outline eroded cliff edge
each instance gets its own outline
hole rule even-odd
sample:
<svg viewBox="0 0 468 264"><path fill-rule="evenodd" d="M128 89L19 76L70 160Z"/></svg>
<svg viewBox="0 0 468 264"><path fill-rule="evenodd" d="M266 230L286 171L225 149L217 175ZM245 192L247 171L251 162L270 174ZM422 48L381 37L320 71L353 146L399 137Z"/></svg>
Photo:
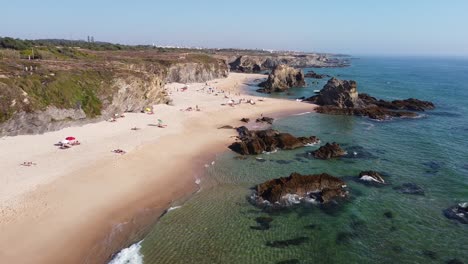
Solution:
<svg viewBox="0 0 468 264"><path fill-rule="evenodd" d="M202 82L214 79L227 77L229 72L228 67L224 60L218 59L202 54L171 54L157 55L153 53L131 52L110 52L80 51L79 57L48 57L40 59L25 59L13 51L7 53L3 51L0 55L2 59L0 63L0 136L12 136L22 134L33 134L56 130L73 125L80 125L106 119L118 113L129 112L138 112L146 107L156 104L166 104L171 102L164 88L166 82Z"/></svg>

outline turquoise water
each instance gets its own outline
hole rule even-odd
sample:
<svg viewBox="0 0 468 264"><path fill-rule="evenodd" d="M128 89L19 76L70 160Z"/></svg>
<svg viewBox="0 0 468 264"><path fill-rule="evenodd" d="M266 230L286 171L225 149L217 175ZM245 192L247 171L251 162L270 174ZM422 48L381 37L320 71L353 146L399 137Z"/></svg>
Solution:
<svg viewBox="0 0 468 264"><path fill-rule="evenodd" d="M208 168L201 184L201 190L179 208L166 213L140 245L144 263L282 263L366 263L442 263L453 258L468 261L468 225L463 225L443 217L442 210L458 202L468 200L468 61L459 59L399 58L362 58L353 60L351 68L313 69L319 73L325 73L345 79L355 79L358 83L358 90L382 99L398 99L412 97L432 101L438 106L436 110L424 113L419 119L402 119L383 122L372 121L366 118L312 114L288 117L275 122L273 128L299 136L317 135L325 142L336 141L349 151L357 151L356 158L324 161L311 159L303 154L318 147L313 147L260 155L267 161L259 162L253 156L244 161L235 159L235 154L228 151L218 156L215 165ZM310 205L302 205L276 212L267 212L253 206L248 202L251 187L268 179L289 175L292 171L305 174L326 172L343 178L348 184L351 195L350 200L327 210ZM353 180L361 170L383 171L391 185L379 188L367 186ZM290 96L284 94L275 96L294 98L311 95L314 89L320 89L327 80L319 80L319 84L312 84L315 79L309 79L309 87L292 89ZM409 182L417 184L425 190L424 196L397 193L392 187ZM256 230L256 217L267 216L273 219L268 230ZM295 245L272 247L272 242L296 239ZM383 215L391 211L392 219Z"/></svg>

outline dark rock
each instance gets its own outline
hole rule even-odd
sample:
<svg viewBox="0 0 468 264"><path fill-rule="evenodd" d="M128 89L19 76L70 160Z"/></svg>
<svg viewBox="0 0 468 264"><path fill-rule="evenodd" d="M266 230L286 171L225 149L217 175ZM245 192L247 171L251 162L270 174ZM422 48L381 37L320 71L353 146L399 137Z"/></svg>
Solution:
<svg viewBox="0 0 468 264"><path fill-rule="evenodd" d="M341 232L339 232L336 237L336 244L343 244L348 243L354 238L358 235L356 234L351 232L347 232L343 231Z"/></svg>
<svg viewBox="0 0 468 264"><path fill-rule="evenodd" d="M385 211L383 215L385 216L385 217L390 219L394 217L393 213L390 211L386 211L386 213Z"/></svg>
<svg viewBox="0 0 468 264"><path fill-rule="evenodd" d="M304 76L308 78L322 79L326 77L330 77L329 75L325 74L318 74L313 71L308 71Z"/></svg>
<svg viewBox="0 0 468 264"><path fill-rule="evenodd" d="M275 160L276 163L283 165L289 164L293 162L294 161L280 160Z"/></svg>
<svg viewBox="0 0 468 264"><path fill-rule="evenodd" d="M239 134L240 141L236 141L229 146L230 149L242 155L257 155L265 152L270 152L278 149L283 149L288 150L302 147L313 142L317 142L319 139L313 136L307 138L305 137L301 137L297 138L287 133L280 133L277 131L272 129L253 131L248 130L245 126L243 126L236 129Z"/></svg>
<svg viewBox="0 0 468 264"><path fill-rule="evenodd" d="M413 183L404 183L404 184L394 187L393 189L401 193L406 194L419 195L423 195L425 194L423 189L417 185Z"/></svg>
<svg viewBox="0 0 468 264"><path fill-rule="evenodd" d="M320 92L319 94L305 99L319 105L316 111L320 113L339 115L347 115L366 116L373 119L383 120L395 117L417 117L416 113L409 111L424 111L435 107L433 103L412 98L402 100L386 101L377 99L367 94L358 94L356 81L347 81L331 78Z"/></svg>
<svg viewBox="0 0 468 264"><path fill-rule="evenodd" d="M468 202L464 202L446 209L443 212L446 217L450 219L455 220L463 224L468 224Z"/></svg>
<svg viewBox="0 0 468 264"><path fill-rule="evenodd" d="M317 150L313 151L312 153L315 158L322 159L327 159L339 157L346 155L346 153L337 143L333 142L334 143L327 143L323 146L322 146Z"/></svg>
<svg viewBox="0 0 468 264"><path fill-rule="evenodd" d="M445 262L447 264L464 264L464 262L458 259L454 258L452 259L451 259Z"/></svg>
<svg viewBox="0 0 468 264"><path fill-rule="evenodd" d="M331 78L323 88L318 95L314 96L309 100L316 104L323 106L324 105L335 106L339 108L359 108L363 106L363 102L359 99L357 89L357 84L354 80L348 81L344 80L340 80L336 78Z"/></svg>
<svg viewBox="0 0 468 264"><path fill-rule="evenodd" d="M256 121L258 123L263 123L261 122L265 123L272 124L274 120L274 118L268 117L260 117L262 118L257 118Z"/></svg>
<svg viewBox="0 0 468 264"><path fill-rule="evenodd" d="M285 260L277 262L275 263L277 264L298 264L301 262L297 259L287 259L289 260Z"/></svg>
<svg viewBox="0 0 468 264"><path fill-rule="evenodd" d="M436 252L429 250L424 250L423 249L422 254L425 256L433 260L439 259L438 258L438 256Z"/></svg>
<svg viewBox="0 0 468 264"><path fill-rule="evenodd" d="M385 184L385 180L383 178L381 174L375 171L361 171L359 175L359 180L362 181L369 183Z"/></svg>
<svg viewBox="0 0 468 264"><path fill-rule="evenodd" d="M251 120L248 118L242 118L240 121L247 123Z"/></svg>
<svg viewBox="0 0 468 264"><path fill-rule="evenodd" d="M304 75L302 71L291 67L286 65L279 65L274 68L266 81L259 84L259 87L264 87L256 91L264 93L278 92L282 92L292 87L304 87L305 85Z"/></svg>
<svg viewBox="0 0 468 264"><path fill-rule="evenodd" d="M293 239L285 240L280 240L269 242L266 243L266 246L277 248L284 248L290 246L297 246L302 244L308 241L310 239L307 237L302 236L304 237L298 237Z"/></svg>
<svg viewBox="0 0 468 264"><path fill-rule="evenodd" d="M289 177L270 180L256 186L256 193L258 197L258 201L256 202L262 203L263 201L267 201L271 203L289 203L287 199L288 195L293 195L298 197L298 199L305 198L311 198L323 203L327 203L337 198L344 197L348 194L344 188L346 187L346 183L340 179L325 173L313 175L303 175L296 173L292 173Z"/></svg>
<svg viewBox="0 0 468 264"><path fill-rule="evenodd" d="M258 217L255 219L258 225L259 226L252 226L249 228L256 230L266 230L270 229L271 225L270 223L273 221L273 218L269 217Z"/></svg>

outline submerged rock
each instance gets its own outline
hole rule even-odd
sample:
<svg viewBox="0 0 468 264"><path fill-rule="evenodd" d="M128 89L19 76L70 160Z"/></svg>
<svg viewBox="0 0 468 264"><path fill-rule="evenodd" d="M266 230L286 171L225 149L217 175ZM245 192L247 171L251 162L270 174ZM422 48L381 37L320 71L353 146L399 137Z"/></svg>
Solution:
<svg viewBox="0 0 468 264"><path fill-rule="evenodd" d="M444 214L447 218L455 220L463 224L468 224L468 202L464 202L446 209L443 212Z"/></svg>
<svg viewBox="0 0 468 264"><path fill-rule="evenodd" d="M257 203L262 203L266 201L270 203L277 203L287 205L293 203L298 203L302 200L310 201L314 201L322 203L327 203L335 199L347 196L348 192L345 190L346 184L343 180L325 173L313 175L302 175L297 173L293 173L288 177L270 180L256 186Z"/></svg>
<svg viewBox="0 0 468 264"><path fill-rule="evenodd" d="M375 171L361 171L359 175L359 180L362 181L369 183L385 184L385 180L383 178L381 174Z"/></svg>
<svg viewBox="0 0 468 264"><path fill-rule="evenodd" d="M269 242L266 243L267 246L277 248L284 248L290 246L297 246L302 244L308 241L310 239L307 237L304 236L295 238L291 239L285 240L280 240Z"/></svg>
<svg viewBox="0 0 468 264"><path fill-rule="evenodd" d="M288 133L281 133L272 129L253 131L248 130L245 126L237 128L240 141L232 143L229 147L232 150L242 155L257 155L266 152L270 152L279 149L292 150L310 144L316 143L320 140L315 136L307 137L299 137L297 138Z"/></svg>
<svg viewBox="0 0 468 264"><path fill-rule="evenodd" d="M327 159L339 157L346 155L346 151L345 151L341 148L339 144L338 144L334 142L332 143L327 143L323 146L322 146L317 150L312 152L312 153L315 158L322 159Z"/></svg>
<svg viewBox="0 0 468 264"><path fill-rule="evenodd" d="M340 115L347 115L366 116L372 119L384 120L394 117L415 117L418 115L414 111L423 111L436 108L433 103L412 98L402 100L386 101L377 99L367 94L358 94L356 82L352 80L348 81L331 78L323 88L319 94L305 99L321 106L316 109L317 112L322 113Z"/></svg>
<svg viewBox="0 0 468 264"><path fill-rule="evenodd" d="M292 87L304 87L305 85L304 75L302 71L286 65L279 65L274 68L266 81L259 84L260 87L264 87L257 90L259 92L265 93L278 92L283 92L288 89Z"/></svg>
<svg viewBox="0 0 468 264"><path fill-rule="evenodd" d="M257 222L258 226L252 226L249 228L256 230L268 230L271 226L271 224L270 224L273 220L273 218L269 217L258 217L254 220Z"/></svg>
<svg viewBox="0 0 468 264"><path fill-rule="evenodd" d="M425 194L424 189L413 183L405 183L401 185L393 188L393 189L401 193L406 194L419 195L423 195Z"/></svg>
<svg viewBox="0 0 468 264"><path fill-rule="evenodd" d="M277 264L299 264L300 262L300 260L298 259L287 259L289 260L285 260L277 262L275 263Z"/></svg>

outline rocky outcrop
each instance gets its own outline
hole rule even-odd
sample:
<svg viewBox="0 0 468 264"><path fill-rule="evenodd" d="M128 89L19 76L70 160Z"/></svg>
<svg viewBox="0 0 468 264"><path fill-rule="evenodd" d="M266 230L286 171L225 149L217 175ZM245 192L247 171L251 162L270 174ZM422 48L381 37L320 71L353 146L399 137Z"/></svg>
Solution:
<svg viewBox="0 0 468 264"><path fill-rule="evenodd" d="M254 57L244 56L239 56L233 61L229 62L229 66L232 71L247 73L257 73L263 70L261 64L258 59Z"/></svg>
<svg viewBox="0 0 468 264"><path fill-rule="evenodd" d="M346 155L346 151L343 150L337 143L333 142L334 143L326 143L323 147L322 145L319 149L312 152L313 156L318 159L328 159L340 157Z"/></svg>
<svg viewBox="0 0 468 264"><path fill-rule="evenodd" d="M225 78L228 76L229 72L228 68L226 64L220 60L216 63L203 64L201 63L180 63L173 65L168 68L167 73L166 82L189 83L200 82L204 82L215 79L220 78Z"/></svg>
<svg viewBox="0 0 468 264"><path fill-rule="evenodd" d="M357 85L355 81L348 81L331 78L323 88L319 94L311 97L305 100L320 105L315 111L322 113L340 115L348 115L365 116L374 119L382 120L394 117L415 117L418 115L413 111L424 111L435 107L433 103L412 98L403 100L386 101L377 99L367 94L359 94L357 90Z"/></svg>
<svg viewBox="0 0 468 264"><path fill-rule="evenodd" d="M313 71L308 71L305 75L306 79L307 78L322 79L327 77L331 77L329 75L325 74L318 74Z"/></svg>
<svg viewBox="0 0 468 264"><path fill-rule="evenodd" d="M447 218L455 220L463 224L468 224L468 202L464 202L446 209L443 212L444 214Z"/></svg>
<svg viewBox="0 0 468 264"><path fill-rule="evenodd" d="M359 180L367 183L374 184L378 184L380 185L385 184L385 181L381 174L375 171L361 171L359 175Z"/></svg>
<svg viewBox="0 0 468 264"><path fill-rule="evenodd" d="M331 78L323 88L318 95L313 97L309 100L316 104L321 105L334 106L338 108L359 108L363 107L363 102L359 98L357 90L357 82L353 81L340 80L336 78Z"/></svg>
<svg viewBox="0 0 468 264"><path fill-rule="evenodd" d="M302 70L295 69L286 65L277 65L273 70L266 81L259 84L259 86L263 88L256 90L259 92L265 93L278 92L282 92L292 87L301 87L305 86L304 74L303 74Z"/></svg>
<svg viewBox="0 0 468 264"><path fill-rule="evenodd" d="M335 199L344 197L347 195L346 184L343 180L325 173L312 175L302 175L297 173L293 173L288 177L270 180L256 186L256 192L257 202L262 203L267 202L273 204L277 203L282 204L297 203L303 200L322 203L327 203Z"/></svg>
<svg viewBox="0 0 468 264"><path fill-rule="evenodd" d="M258 118L256 120L257 123L262 123L273 124L274 118L268 117L262 116L264 117Z"/></svg>
<svg viewBox="0 0 468 264"><path fill-rule="evenodd" d="M279 149L292 150L310 144L316 143L320 140L315 136L307 137L295 137L288 133L281 133L272 129L253 131L248 130L245 126L237 128L239 135L239 141L233 143L228 147L233 151L242 155L257 155L266 152L270 152Z"/></svg>
<svg viewBox="0 0 468 264"><path fill-rule="evenodd" d="M297 68L306 68L315 67L319 68L326 67L345 67L350 65L349 61L343 58L336 58L322 54L260 54L256 55L252 55L230 56L228 57L220 55L218 57L225 59L228 63L231 71L236 72L242 72L249 73L258 72L266 70L271 70L277 66L282 64Z"/></svg>

